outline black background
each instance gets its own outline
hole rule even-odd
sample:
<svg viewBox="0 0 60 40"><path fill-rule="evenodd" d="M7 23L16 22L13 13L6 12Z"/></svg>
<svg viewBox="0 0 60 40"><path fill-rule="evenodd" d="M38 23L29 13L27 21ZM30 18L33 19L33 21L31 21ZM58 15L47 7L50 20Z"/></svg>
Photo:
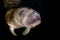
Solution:
<svg viewBox="0 0 60 40"><path fill-rule="evenodd" d="M25 28L23 28L15 30L15 31L18 36L15 37L14 34L13 36L9 30L9 26L6 24L5 20L4 16L5 18L6 11L3 4L3 0L0 0L0 40L46 40L44 39L49 40L50 38L50 34L48 30L48 26L49 28L48 23L48 7L47 6L48 2L45 0L22 0L22 1L21 5L18 6L20 7L24 6L22 7L29 7L39 12L41 17L41 21L42 21L40 25L36 26L36 28L32 29L31 30L29 34L25 36L22 35L22 33Z"/></svg>

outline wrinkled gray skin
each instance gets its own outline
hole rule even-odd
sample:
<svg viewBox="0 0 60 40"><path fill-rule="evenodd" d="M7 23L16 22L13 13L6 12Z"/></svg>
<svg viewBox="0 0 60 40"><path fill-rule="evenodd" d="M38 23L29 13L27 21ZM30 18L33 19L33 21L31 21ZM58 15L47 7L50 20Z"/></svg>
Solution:
<svg viewBox="0 0 60 40"><path fill-rule="evenodd" d="M7 12L5 18L7 22L8 26L9 24L10 30L11 31L13 35L17 36L14 31L14 30L22 27L26 27L25 32L24 30L23 35L27 35L29 33L30 29L35 27L41 23L41 19L39 13L36 11L30 8L25 7L21 7L23 8L12 9Z"/></svg>

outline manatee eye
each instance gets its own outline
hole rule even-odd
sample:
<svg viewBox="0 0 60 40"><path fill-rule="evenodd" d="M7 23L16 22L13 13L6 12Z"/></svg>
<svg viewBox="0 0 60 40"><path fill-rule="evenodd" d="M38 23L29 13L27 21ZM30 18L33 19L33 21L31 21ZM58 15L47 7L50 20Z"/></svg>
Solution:
<svg viewBox="0 0 60 40"><path fill-rule="evenodd" d="M26 10L21 10L19 13L19 15L24 15L24 13L22 13Z"/></svg>

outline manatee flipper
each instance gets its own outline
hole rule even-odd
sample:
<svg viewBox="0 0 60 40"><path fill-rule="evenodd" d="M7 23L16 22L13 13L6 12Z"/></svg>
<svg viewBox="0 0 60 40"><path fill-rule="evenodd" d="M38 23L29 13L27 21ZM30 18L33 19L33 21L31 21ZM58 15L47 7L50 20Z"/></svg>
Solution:
<svg viewBox="0 0 60 40"><path fill-rule="evenodd" d="M23 33L23 35L26 35L30 32L30 28L26 28Z"/></svg>
<svg viewBox="0 0 60 40"><path fill-rule="evenodd" d="M15 32L13 31L17 28L15 26L9 23L7 24L11 27L9 29L11 33L15 36L17 36Z"/></svg>
<svg viewBox="0 0 60 40"><path fill-rule="evenodd" d="M10 27L10 32L15 36L17 36L15 32L14 33L15 28L14 27Z"/></svg>

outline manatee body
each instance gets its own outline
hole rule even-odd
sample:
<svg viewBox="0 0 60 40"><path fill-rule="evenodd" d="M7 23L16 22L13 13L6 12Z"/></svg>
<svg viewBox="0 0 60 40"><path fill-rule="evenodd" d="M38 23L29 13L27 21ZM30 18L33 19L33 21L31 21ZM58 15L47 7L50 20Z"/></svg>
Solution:
<svg viewBox="0 0 60 40"><path fill-rule="evenodd" d="M27 35L32 27L33 28L34 28L41 23L41 18L39 13L31 8L25 7L19 7L21 8L17 8L9 10L6 14L5 19L7 23L10 28L10 32L11 31L13 35L17 36L14 31L14 30L22 27L26 27L25 31L21 34L26 35Z"/></svg>

